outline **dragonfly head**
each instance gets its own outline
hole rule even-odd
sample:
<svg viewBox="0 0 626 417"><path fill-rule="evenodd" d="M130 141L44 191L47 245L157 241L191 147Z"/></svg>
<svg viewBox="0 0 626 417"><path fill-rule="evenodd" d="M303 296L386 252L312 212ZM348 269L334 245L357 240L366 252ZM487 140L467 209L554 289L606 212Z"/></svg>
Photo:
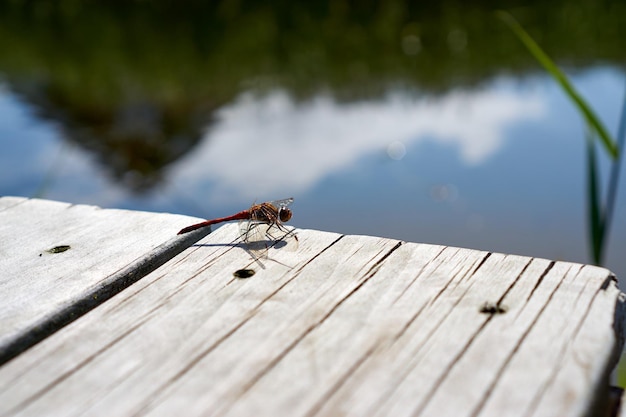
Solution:
<svg viewBox="0 0 626 417"><path fill-rule="evenodd" d="M292 216L292 212L289 208L285 207L281 207L279 210L278 215L281 222L286 222L290 220Z"/></svg>

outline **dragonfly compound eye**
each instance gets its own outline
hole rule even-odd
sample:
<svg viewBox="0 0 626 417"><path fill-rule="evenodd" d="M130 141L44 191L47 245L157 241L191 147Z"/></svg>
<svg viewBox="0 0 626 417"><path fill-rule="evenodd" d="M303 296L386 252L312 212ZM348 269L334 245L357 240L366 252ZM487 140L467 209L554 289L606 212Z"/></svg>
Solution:
<svg viewBox="0 0 626 417"><path fill-rule="evenodd" d="M279 218L281 222L286 222L290 220L292 216L292 212L290 209L285 207L281 207L279 210Z"/></svg>

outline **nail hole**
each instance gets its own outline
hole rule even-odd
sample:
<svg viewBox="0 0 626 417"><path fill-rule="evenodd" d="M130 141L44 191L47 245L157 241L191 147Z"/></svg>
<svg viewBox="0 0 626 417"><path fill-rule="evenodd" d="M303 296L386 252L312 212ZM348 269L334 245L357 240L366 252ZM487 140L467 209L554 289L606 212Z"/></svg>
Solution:
<svg viewBox="0 0 626 417"><path fill-rule="evenodd" d="M494 315L499 314L503 314L507 312L507 307L503 305L499 305L498 303L489 302L485 302L479 309L480 313Z"/></svg>
<svg viewBox="0 0 626 417"><path fill-rule="evenodd" d="M232 274L237 278L248 278L254 275L255 273L256 272L252 269L241 269L236 271Z"/></svg>
<svg viewBox="0 0 626 417"><path fill-rule="evenodd" d="M56 246L46 251L46 252L54 254L59 253L65 252L71 248L71 246L67 245L59 245L61 246Z"/></svg>

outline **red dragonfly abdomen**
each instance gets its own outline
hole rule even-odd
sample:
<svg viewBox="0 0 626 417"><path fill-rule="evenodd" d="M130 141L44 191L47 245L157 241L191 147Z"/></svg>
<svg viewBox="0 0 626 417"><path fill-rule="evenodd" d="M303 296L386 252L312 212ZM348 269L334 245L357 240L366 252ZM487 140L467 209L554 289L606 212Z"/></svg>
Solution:
<svg viewBox="0 0 626 417"><path fill-rule="evenodd" d="M197 229L219 223L224 222L238 220L245 220L250 219L251 215L249 210L245 210L230 216L209 220L186 227L182 229L178 232L178 235L190 232Z"/></svg>

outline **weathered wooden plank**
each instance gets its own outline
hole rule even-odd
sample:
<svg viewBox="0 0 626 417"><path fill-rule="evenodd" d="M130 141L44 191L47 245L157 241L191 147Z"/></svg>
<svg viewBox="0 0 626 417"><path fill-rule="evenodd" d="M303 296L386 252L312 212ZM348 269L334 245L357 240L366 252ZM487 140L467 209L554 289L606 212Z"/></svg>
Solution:
<svg viewBox="0 0 626 417"><path fill-rule="evenodd" d="M453 309L445 309L445 303L436 303L424 313L438 327L404 334L389 347L376 351L325 405L323 410L337 410L343 403L350 406L342 412L354 415L585 415L594 386L608 387L607 375L596 369L593 373L598 380L554 381L554 375L562 366L561 362L572 342L570 332L585 323L600 326L592 332L605 346L617 352L612 317L604 321L586 314L591 301L579 299L583 294L572 294L577 288L566 281L574 276L599 290L609 276L608 271L593 268L599 275L590 277L579 271L582 266L560 263L552 265L549 261L498 255L492 255L474 275L469 288L461 284L462 297L444 289L440 298L449 296L455 304ZM485 316L478 313L483 302L492 300L507 309L506 313ZM612 302L594 300L600 309L614 313L617 290L613 287ZM595 359L595 365L604 369L613 369L606 363L615 356L603 355L603 360ZM597 291L584 291L587 297L594 297ZM573 360L580 360L579 352L572 353ZM571 368L590 365L579 362ZM585 353L591 355L600 352L596 349ZM555 392L548 396L545 391L549 388ZM542 399L547 401L540 406L536 404ZM569 398L560 398L567 393Z"/></svg>
<svg viewBox="0 0 626 417"><path fill-rule="evenodd" d="M294 265L283 265L272 260L262 261L266 269L262 269L252 260L252 265L259 270L252 281L232 278L234 270L250 265L250 256L232 240L234 229L221 228L216 231L209 242L185 253L111 300L0 369L0 409L11 410L26 400L34 415L46 410L50 401L58 404L58 413L77 412L98 403L103 397L126 398L120 402L113 401L100 412L115 415L145 407L153 395L161 390L203 351L221 343L238 327L249 320L266 298L294 277L288 273ZM321 239L306 239L301 235L299 254L301 265L317 255L340 236L325 233ZM59 379L78 384L69 390L85 388L93 383L91 394L79 396L70 401ZM101 391L100 383L105 383L108 393ZM28 402L31 396L37 397L38 401ZM25 368L31 371L24 375ZM89 412L98 412L97 407Z"/></svg>
<svg viewBox="0 0 626 417"><path fill-rule="evenodd" d="M612 274L605 269L561 262L361 236L345 236L301 229L298 250L270 249L269 258L256 261L236 241L237 225L228 225L220 229L96 309L0 368L0 414L170 415L184 411L186 415L485 415L587 415L602 390L608 387L607 375L622 344L622 302ZM257 274L247 279L233 278L233 271L246 267L254 268Z"/></svg>
<svg viewBox="0 0 626 417"><path fill-rule="evenodd" d="M127 286L189 246L202 235L197 234L172 239L179 227L197 219L185 216L118 210L104 210L94 206L74 205L52 201L14 197L1 197L0 203L0 292L2 299L0 306L0 365Z"/></svg>

